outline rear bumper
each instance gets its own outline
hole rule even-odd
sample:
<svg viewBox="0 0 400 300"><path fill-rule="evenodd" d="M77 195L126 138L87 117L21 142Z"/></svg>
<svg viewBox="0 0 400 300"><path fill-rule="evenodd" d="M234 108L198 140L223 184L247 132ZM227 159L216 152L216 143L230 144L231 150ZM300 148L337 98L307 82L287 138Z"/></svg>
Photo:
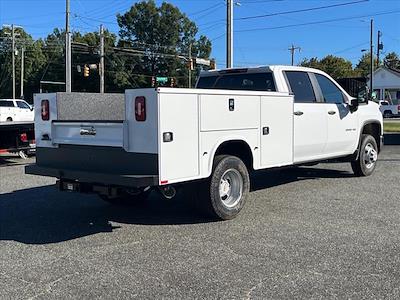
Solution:
<svg viewBox="0 0 400 300"><path fill-rule="evenodd" d="M158 185L159 180L158 176L154 175L128 175L99 173L65 169L58 169L45 167L41 167L36 165L29 165L25 167L25 173L27 174L44 176L53 177L64 180L68 180L77 181L83 183L129 187L133 187L137 188L141 187L154 186Z"/></svg>

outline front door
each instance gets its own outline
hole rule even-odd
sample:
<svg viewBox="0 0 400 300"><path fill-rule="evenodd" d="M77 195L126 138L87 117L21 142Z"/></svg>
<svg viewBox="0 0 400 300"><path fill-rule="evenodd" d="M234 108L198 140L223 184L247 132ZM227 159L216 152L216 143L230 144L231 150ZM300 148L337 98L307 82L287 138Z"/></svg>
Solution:
<svg viewBox="0 0 400 300"><path fill-rule="evenodd" d="M308 72L290 71L286 71L285 74L288 80L291 91L294 95L295 99L294 108L294 163L297 163L316 160L324 156L324 150L327 139L327 120L324 106L319 103L317 103L315 94Z"/></svg>
<svg viewBox="0 0 400 300"><path fill-rule="evenodd" d="M344 95L335 83L325 76L321 74L314 74L322 95L323 104L321 105L325 107L325 114L327 117L327 124L328 136L326 145L324 152L327 157L334 157L353 153L357 142L358 142L357 131L358 116L356 112L351 112L349 106L345 101Z"/></svg>

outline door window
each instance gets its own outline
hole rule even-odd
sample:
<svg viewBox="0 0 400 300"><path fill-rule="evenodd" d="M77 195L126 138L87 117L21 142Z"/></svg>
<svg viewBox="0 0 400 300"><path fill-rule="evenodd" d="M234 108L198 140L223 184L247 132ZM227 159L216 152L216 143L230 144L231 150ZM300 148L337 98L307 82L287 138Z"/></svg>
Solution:
<svg viewBox="0 0 400 300"><path fill-rule="evenodd" d="M325 103L330 103L339 104L343 103L343 95L340 89L330 80L326 77L320 74L315 74L315 76L320 87L324 100Z"/></svg>
<svg viewBox="0 0 400 300"><path fill-rule="evenodd" d="M295 102L307 103L311 103L316 102L315 94L309 76L306 72L292 71L286 71L285 73L289 83L291 90L294 94L295 98Z"/></svg>
<svg viewBox="0 0 400 300"><path fill-rule="evenodd" d="M30 109L30 106L26 103L22 101L17 101L17 105L19 108L26 109Z"/></svg>

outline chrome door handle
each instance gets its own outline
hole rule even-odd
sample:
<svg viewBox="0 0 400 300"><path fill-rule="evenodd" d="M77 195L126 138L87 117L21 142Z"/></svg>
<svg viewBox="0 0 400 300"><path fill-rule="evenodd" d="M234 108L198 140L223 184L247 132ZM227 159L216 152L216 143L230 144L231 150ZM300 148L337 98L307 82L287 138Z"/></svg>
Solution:
<svg viewBox="0 0 400 300"><path fill-rule="evenodd" d="M337 113L334 111L329 111L328 113L329 115L333 115Z"/></svg>
<svg viewBox="0 0 400 300"><path fill-rule="evenodd" d="M303 112L301 111L297 111L293 113L295 114L293 115L299 116L303 115Z"/></svg>

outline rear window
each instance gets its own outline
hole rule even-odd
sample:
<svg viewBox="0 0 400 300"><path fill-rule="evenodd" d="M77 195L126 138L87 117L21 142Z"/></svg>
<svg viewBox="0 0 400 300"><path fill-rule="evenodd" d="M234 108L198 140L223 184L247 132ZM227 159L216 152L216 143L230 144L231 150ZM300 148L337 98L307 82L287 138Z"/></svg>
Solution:
<svg viewBox="0 0 400 300"><path fill-rule="evenodd" d="M14 107L14 103L11 101L0 101L0 107Z"/></svg>
<svg viewBox="0 0 400 300"><path fill-rule="evenodd" d="M265 91L276 91L272 73L241 73L239 74L223 74L215 76L209 76L201 77L198 83L197 88L237 90Z"/></svg>
<svg viewBox="0 0 400 300"><path fill-rule="evenodd" d="M295 102L311 103L316 102L315 94L309 77L306 72L294 71L285 71L291 90L294 94L295 98Z"/></svg>

